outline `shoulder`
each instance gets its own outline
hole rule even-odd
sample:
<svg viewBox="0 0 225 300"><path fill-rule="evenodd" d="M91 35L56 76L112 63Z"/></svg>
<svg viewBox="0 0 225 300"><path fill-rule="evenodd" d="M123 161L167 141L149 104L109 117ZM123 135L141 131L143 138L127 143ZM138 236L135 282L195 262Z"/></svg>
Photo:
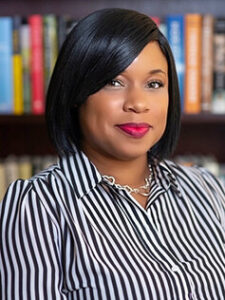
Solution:
<svg viewBox="0 0 225 300"><path fill-rule="evenodd" d="M37 211L41 212L45 211L53 223L56 223L57 217L57 196L59 192L60 181L64 180L64 175L57 163L54 165L26 180L19 179L10 184L5 195L3 199L0 203L0 219L7 216L7 218L10 217L10 212L13 211L17 217L22 213L29 212L37 213Z"/></svg>
<svg viewBox="0 0 225 300"><path fill-rule="evenodd" d="M174 161L166 160L163 163L166 165L178 180L182 180L190 183L190 184L206 186L206 185L211 188L212 188L220 193L225 197L225 190L223 185L218 178L205 168L196 165L192 166L187 166L175 163Z"/></svg>
<svg viewBox="0 0 225 300"><path fill-rule="evenodd" d="M180 189L187 197L191 202L196 203L196 201L204 206L209 206L215 214L225 228L225 189L223 185L217 177L213 175L210 171L202 167L198 166L184 166L176 163L172 161L167 160L162 163L167 166L167 167L173 175Z"/></svg>
<svg viewBox="0 0 225 300"><path fill-rule="evenodd" d="M49 181L57 176L57 173L60 172L60 171L57 164L55 164L44 170L39 173L35 174L34 176L30 178L25 180L23 179L19 179L11 183L8 188L5 196L3 200L8 197L21 197L33 192L36 192L36 188L35 188L37 184L42 185L50 184L49 183Z"/></svg>

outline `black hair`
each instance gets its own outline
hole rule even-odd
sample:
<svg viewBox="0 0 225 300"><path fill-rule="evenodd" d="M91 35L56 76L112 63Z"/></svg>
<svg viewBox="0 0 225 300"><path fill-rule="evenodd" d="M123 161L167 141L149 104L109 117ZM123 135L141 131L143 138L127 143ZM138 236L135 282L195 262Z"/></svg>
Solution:
<svg viewBox="0 0 225 300"><path fill-rule="evenodd" d="M169 156L172 152L176 144L179 133L180 123L180 100L177 76L173 56L169 46L168 42L151 18L141 13L132 10L116 8L99 10L80 20L68 35L60 51L50 82L47 95L46 106L46 120L50 136L59 154L66 154L74 151L73 144L79 149L81 142L81 135L78 114L80 105L85 102L89 95L93 94L102 88L107 83L114 78L128 67L146 45L151 41L157 41L168 62L169 98L169 104L166 129L162 137L150 150L149 155L160 160Z"/></svg>

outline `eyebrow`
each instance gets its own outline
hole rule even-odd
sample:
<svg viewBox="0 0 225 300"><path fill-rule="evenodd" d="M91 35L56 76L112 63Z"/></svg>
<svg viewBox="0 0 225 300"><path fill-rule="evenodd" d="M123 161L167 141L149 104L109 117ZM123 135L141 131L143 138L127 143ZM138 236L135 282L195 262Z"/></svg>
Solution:
<svg viewBox="0 0 225 300"><path fill-rule="evenodd" d="M161 73L165 75L166 75L168 74L164 71L160 69L156 69L152 70L148 73L151 75L158 74L156 73Z"/></svg>
<svg viewBox="0 0 225 300"><path fill-rule="evenodd" d="M151 70L147 73L150 75L152 75L160 73L166 76L169 76L167 75L169 74L161 69L152 69L154 70ZM125 70L119 74L118 75L126 74L127 71Z"/></svg>

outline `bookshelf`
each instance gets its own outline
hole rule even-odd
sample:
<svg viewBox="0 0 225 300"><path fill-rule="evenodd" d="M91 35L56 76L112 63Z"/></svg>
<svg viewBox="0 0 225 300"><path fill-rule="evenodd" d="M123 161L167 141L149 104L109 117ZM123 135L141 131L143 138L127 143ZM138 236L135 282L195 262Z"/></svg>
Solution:
<svg viewBox="0 0 225 300"><path fill-rule="evenodd" d="M182 118L181 132L176 151L175 150L175 155L186 155L190 154L203 155L211 155L215 157L219 163L225 163L225 156L224 152L225 142L225 115L206 114L202 114L188 115L183 115Z"/></svg>
<svg viewBox="0 0 225 300"><path fill-rule="evenodd" d="M204 14L209 12L216 16L225 15L225 4L224 0L188 0L156 0L158 1L142 0L138 1L134 0L67 0L61 1L45 0L34 0L30 1L26 0L3 0L0 4L0 16L12 15L16 14L26 16L35 13L45 14L49 13L58 14L69 14L78 19L97 9L111 7L118 7L134 9L149 15L165 16L166 14L193 13L200 13ZM4 158L11 154L15 154L19 156L24 154L37 155L54 154L55 152L48 139L46 127L43 116L38 116L26 115L22 116L0 115L0 158ZM215 156L219 162L225 163L225 156L224 152L225 146L225 115L199 114L201 115L184 115L182 118L182 124L181 133L177 149L175 154L211 154Z"/></svg>

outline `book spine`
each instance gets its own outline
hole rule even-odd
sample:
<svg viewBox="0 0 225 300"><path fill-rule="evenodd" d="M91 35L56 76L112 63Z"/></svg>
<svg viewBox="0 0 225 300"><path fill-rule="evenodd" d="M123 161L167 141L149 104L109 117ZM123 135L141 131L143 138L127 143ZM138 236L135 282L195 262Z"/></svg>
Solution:
<svg viewBox="0 0 225 300"><path fill-rule="evenodd" d="M162 34L166 37L167 37L167 29L164 18L160 16L161 17L157 16L150 16L153 21L155 22Z"/></svg>
<svg viewBox="0 0 225 300"><path fill-rule="evenodd" d="M156 16L150 16L151 18L159 28L161 21L160 17Z"/></svg>
<svg viewBox="0 0 225 300"><path fill-rule="evenodd" d="M23 78L23 91L24 109L24 113L28 114L31 113L31 87L30 66L30 51L31 53L30 44L30 27L26 19L24 19L21 26L21 35L20 33L21 39L21 52L22 58Z"/></svg>
<svg viewBox="0 0 225 300"><path fill-rule="evenodd" d="M184 105L184 109L185 113L199 113L201 110L201 66L202 44L202 16L199 14L187 14L185 17L185 63L186 67L185 80Z"/></svg>
<svg viewBox="0 0 225 300"><path fill-rule="evenodd" d="M184 51L185 53L184 44L184 16L182 15L168 15L166 19L167 29L167 38L173 52L175 61L178 78L179 86L181 101L181 107L183 111L184 103L184 87L185 65L185 60Z"/></svg>
<svg viewBox="0 0 225 300"><path fill-rule="evenodd" d="M45 110L44 86L44 73L43 42L43 21L41 15L33 15L29 17L30 30L31 52L31 90L32 96L31 100L32 108L32 114L43 114Z"/></svg>
<svg viewBox="0 0 225 300"><path fill-rule="evenodd" d="M214 22L214 18L211 14L207 14L203 16L202 23L202 81L201 79L202 85L202 95L201 110L204 112L210 112L211 110L212 95L213 89L213 42Z"/></svg>
<svg viewBox="0 0 225 300"><path fill-rule="evenodd" d="M45 92L46 92L48 87L51 76L54 68L58 53L58 49L57 28L57 24L56 17L53 15L46 15L43 17L44 23L43 21L44 27L44 64Z"/></svg>
<svg viewBox="0 0 225 300"><path fill-rule="evenodd" d="M225 113L225 18L216 18L215 20L214 33L214 49L213 82L213 95L212 108L212 112L217 113Z"/></svg>
<svg viewBox="0 0 225 300"><path fill-rule="evenodd" d="M3 161L0 161L0 203L4 197L5 194L7 189L6 177L5 170L5 166Z"/></svg>
<svg viewBox="0 0 225 300"><path fill-rule="evenodd" d="M0 17L0 114L9 114L13 112L13 89L12 56L13 52L12 37L12 18L8 17Z"/></svg>
<svg viewBox="0 0 225 300"><path fill-rule="evenodd" d="M13 72L14 92L14 114L20 115L23 114L24 110L23 103L23 83L22 64L21 47L20 43L21 43L20 35L21 17L19 16L14 16L13 19Z"/></svg>
<svg viewBox="0 0 225 300"><path fill-rule="evenodd" d="M57 16L57 30L58 46L58 50L60 50L66 38L67 34L67 24L69 21L70 17L67 15L59 15L61 16Z"/></svg>

